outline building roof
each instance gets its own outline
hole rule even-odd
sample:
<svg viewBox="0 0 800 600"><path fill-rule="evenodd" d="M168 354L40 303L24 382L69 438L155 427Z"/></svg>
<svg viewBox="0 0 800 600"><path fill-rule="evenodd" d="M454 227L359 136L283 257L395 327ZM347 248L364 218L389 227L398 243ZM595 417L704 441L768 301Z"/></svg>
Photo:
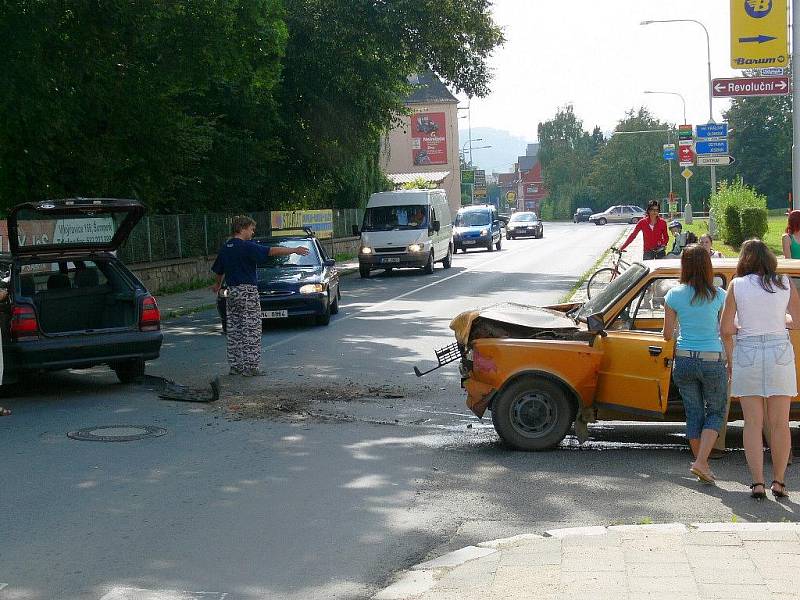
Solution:
<svg viewBox="0 0 800 600"><path fill-rule="evenodd" d="M538 156L534 155L535 156L522 156L518 157L518 168L520 172L526 172L532 169L538 161Z"/></svg>
<svg viewBox="0 0 800 600"><path fill-rule="evenodd" d="M421 73L413 74L408 77L408 81L415 89L406 100L406 104L412 104L434 102L447 102L458 103L457 99L434 73L428 71Z"/></svg>
<svg viewBox="0 0 800 600"><path fill-rule="evenodd" d="M419 179L435 183L441 183L446 177L450 175L450 171L433 171L429 172L402 173L392 174L386 174L387 178L395 184L400 185L412 182Z"/></svg>

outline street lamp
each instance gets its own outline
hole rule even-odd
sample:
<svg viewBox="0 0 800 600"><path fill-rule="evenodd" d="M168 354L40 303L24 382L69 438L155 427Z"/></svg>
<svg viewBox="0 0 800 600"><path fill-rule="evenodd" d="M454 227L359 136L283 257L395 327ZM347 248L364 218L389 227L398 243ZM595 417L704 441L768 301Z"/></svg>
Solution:
<svg viewBox="0 0 800 600"><path fill-rule="evenodd" d="M713 96L713 88L710 58L710 37L706 26L700 21L693 19L666 19L664 20L649 20L641 21L640 25L644 26L656 23L693 23L700 26L703 30L705 34L707 43L707 67L708 89L709 123L714 123L712 102ZM710 166L711 190L712 196L716 191L716 170L714 165ZM716 225L713 218L709 213L709 229L713 236L716 232Z"/></svg>
<svg viewBox="0 0 800 600"><path fill-rule="evenodd" d="M467 110L468 128L468 137L469 137L468 141L470 148L473 141L471 137L471 97L468 98L468 103L467 107L461 107L456 110ZM472 155L470 151L470 165L472 162Z"/></svg>
<svg viewBox="0 0 800 600"><path fill-rule="evenodd" d="M647 94L656 94L671 95L678 96L682 100L683 106L683 123L685 124L687 123L686 112L686 102L684 97L680 93L668 91L656 91L646 90L642 93Z"/></svg>

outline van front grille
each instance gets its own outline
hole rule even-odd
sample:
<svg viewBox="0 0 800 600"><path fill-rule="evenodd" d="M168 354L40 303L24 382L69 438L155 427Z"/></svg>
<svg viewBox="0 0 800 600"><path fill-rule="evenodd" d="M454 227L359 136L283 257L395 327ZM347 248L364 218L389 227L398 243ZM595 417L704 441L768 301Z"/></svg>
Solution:
<svg viewBox="0 0 800 600"><path fill-rule="evenodd" d="M405 252L405 248L401 247L377 247L375 249L376 253L401 253Z"/></svg>

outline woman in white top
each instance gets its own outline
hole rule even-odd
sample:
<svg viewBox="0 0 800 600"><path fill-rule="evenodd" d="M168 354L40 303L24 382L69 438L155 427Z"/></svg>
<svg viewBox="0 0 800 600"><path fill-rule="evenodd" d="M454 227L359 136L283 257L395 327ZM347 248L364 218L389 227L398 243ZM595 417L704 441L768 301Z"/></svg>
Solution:
<svg viewBox="0 0 800 600"><path fill-rule="evenodd" d="M771 455L773 470L772 493L777 498L786 497L784 477L790 450L789 414L791 398L797 395L797 380L793 347L786 330L787 322L800 324L800 296L787 277L777 275L777 261L775 256L762 241L753 238L742 245L735 279L730 282L721 320L721 333L728 360L728 368L731 379L731 396L739 398L744 417L744 442L746 458L752 476L751 497L762 498L766 496L763 472L763 451L762 428L765 416L764 407L766 398L766 415L771 433ZM787 311L791 316L791 321L787 321Z"/></svg>

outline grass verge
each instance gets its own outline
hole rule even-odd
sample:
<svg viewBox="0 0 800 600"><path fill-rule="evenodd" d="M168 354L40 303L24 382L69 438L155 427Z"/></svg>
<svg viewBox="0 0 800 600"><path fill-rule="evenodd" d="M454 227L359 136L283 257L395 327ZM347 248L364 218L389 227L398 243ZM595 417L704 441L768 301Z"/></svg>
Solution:
<svg viewBox="0 0 800 600"><path fill-rule="evenodd" d="M162 312L162 320L170 320L200 312L202 312L216 308L216 304L202 304L204 305L197 306L174 309L167 309Z"/></svg>
<svg viewBox="0 0 800 600"><path fill-rule="evenodd" d="M781 242L781 237L785 230L787 220L785 216L770 216L768 219L768 230L764 237L764 241L767 245L776 255L781 256L783 252ZM703 234L708 232L708 220L704 218L702 219L694 219L691 225L684 224L684 231L694 233L699 237ZM725 257L738 257L739 252L737 248L724 243L720 240L714 240L714 248L720 251Z"/></svg>
<svg viewBox="0 0 800 600"><path fill-rule="evenodd" d="M617 239L596 261L592 266L583 273L570 290L563 295L559 300L559 303L565 303L569 302L578 290L584 285L594 272L598 270L605 262L608 256L610 255L612 247L617 247L622 239L628 235L629 231L626 229Z"/></svg>

